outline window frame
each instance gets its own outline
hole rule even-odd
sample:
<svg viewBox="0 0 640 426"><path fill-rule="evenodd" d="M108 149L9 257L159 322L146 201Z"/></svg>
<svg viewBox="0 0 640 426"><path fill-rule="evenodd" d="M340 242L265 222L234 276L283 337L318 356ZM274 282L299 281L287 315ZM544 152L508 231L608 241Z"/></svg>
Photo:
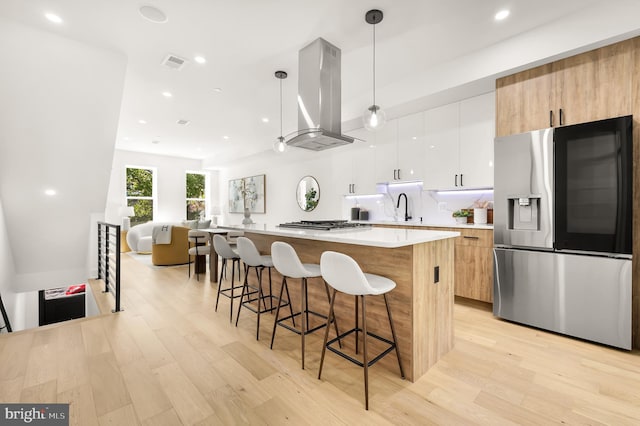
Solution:
<svg viewBox="0 0 640 426"><path fill-rule="evenodd" d="M125 165L124 170L124 190L125 206L129 206L129 200L151 200L152 208L151 217L150 221L154 221L158 205L157 204L157 168L149 166ZM146 170L151 172L152 186L152 196L129 196L127 188L127 169L139 169ZM135 220L131 220L132 225L138 224ZM145 222L139 222L142 223L147 223ZM137 216L132 216L133 218Z"/></svg>
<svg viewBox="0 0 640 426"><path fill-rule="evenodd" d="M210 175L207 171L195 170L185 170L185 212L185 219L189 220L188 217L188 202L193 201L204 202L204 208L202 216L197 218L199 220L203 220L210 215L210 210L211 208L208 201L209 199L207 195L209 191L210 183ZM200 175L204 176L204 198L191 198L187 197L187 175L192 174Z"/></svg>

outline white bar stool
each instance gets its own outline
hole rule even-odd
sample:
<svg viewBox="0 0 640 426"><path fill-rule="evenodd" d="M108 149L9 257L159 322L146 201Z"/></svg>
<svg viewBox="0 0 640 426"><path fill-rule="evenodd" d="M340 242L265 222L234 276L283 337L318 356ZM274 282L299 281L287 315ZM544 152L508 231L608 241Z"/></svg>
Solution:
<svg viewBox="0 0 640 426"><path fill-rule="evenodd" d="M235 325L238 326L239 316L243 306L257 314L257 322L256 339L259 340L260 322L261 313L270 312L277 308L273 306L273 299L276 298L272 294L271 268L274 266L270 255L261 255L251 240L245 237L237 237L237 250L243 263L245 264L245 274L243 287ZM262 273L265 268L268 269L269 279L269 292L266 296L262 290ZM255 268L258 283L257 287L249 286L248 281L249 271L251 267ZM270 299L270 305L268 308L264 299ZM255 308L250 304L257 301L257 305ZM260 301L263 305L263 308L260 307ZM257 297L251 297L257 294Z"/></svg>
<svg viewBox="0 0 640 426"><path fill-rule="evenodd" d="M327 349L364 368L365 402L365 407L368 411L368 368L389 353L395 349L398 361L401 377L405 378L398 349L396 335L386 294L396 287L396 283L390 279L379 275L364 273L354 259L344 254L330 251L325 251L321 256L320 266L323 279L334 289L331 299L329 317L327 326L334 315L334 305L337 293L339 292L355 296L355 306L356 320L354 328L328 341L328 325L325 334L318 376L320 380L326 349ZM365 296L372 296L374 295L383 295L389 320L393 341L387 339L367 331ZM363 332L363 361L354 358L330 346L355 332L356 342L356 355L358 351L358 332ZM388 344L388 348L369 361L367 349L367 335ZM358 298L360 298L362 309L362 329L358 325Z"/></svg>
<svg viewBox="0 0 640 426"><path fill-rule="evenodd" d="M320 265L316 264L302 264L294 248L289 244L282 242L273 242L271 248L271 254L274 266L283 278L278 300L278 305L271 340L270 348L273 348L276 331L278 325L283 327L301 336L302 369L305 369L305 336L324 327L328 324L323 322L317 326L309 329L309 314L315 315L324 319L328 318L327 316L310 310L308 304L308 289L307 282L308 278L321 278ZM291 300L287 283L287 278L297 279L301 280L300 294L301 302L300 311L293 313L291 306ZM281 304L282 301L283 291L286 291L288 304L290 311L290 315L283 318L279 318L280 306L287 306ZM301 327L299 331L295 325L295 317L301 315ZM330 303L329 290L326 283L324 283L327 297ZM285 323L289 318L293 322L293 327ZM339 335L338 328L334 320L336 335Z"/></svg>
<svg viewBox="0 0 640 426"><path fill-rule="evenodd" d="M211 255L211 246L205 244L209 238L208 232L196 230L190 230L188 233L188 239L190 243L194 243L196 246L189 248L188 252L190 256L196 256L196 264L198 261L198 257L201 256ZM194 268L198 282L199 280L199 269L197 263ZM191 262L189 262L188 271L188 275L190 278L190 268ZM205 263L205 269L206 267L206 261Z"/></svg>
<svg viewBox="0 0 640 426"><path fill-rule="evenodd" d="M220 294L222 294L231 299L230 312L230 316L229 321L232 322L233 307L235 298L241 297L241 293L234 294L234 289L242 289L242 285L234 286L235 274L235 269L237 266L239 282L240 282L240 257L238 253L233 250L227 241L227 239L220 235L216 234L213 237L213 241L214 249L217 254L222 260L216 300L215 311L217 312ZM231 285L223 290L222 285L224 275L226 278L227 260L232 260Z"/></svg>

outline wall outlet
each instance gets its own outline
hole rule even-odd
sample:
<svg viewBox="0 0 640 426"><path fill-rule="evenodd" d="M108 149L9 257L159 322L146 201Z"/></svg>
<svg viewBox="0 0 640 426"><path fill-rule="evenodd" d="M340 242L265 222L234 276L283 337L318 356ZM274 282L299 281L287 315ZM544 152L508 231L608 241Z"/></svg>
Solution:
<svg viewBox="0 0 640 426"><path fill-rule="evenodd" d="M447 202L438 202L438 211L442 212L447 210Z"/></svg>

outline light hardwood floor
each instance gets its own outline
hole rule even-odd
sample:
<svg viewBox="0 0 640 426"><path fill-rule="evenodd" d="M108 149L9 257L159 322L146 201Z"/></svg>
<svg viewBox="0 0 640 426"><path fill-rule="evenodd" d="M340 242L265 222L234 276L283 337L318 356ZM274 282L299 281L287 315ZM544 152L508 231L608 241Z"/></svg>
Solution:
<svg viewBox="0 0 640 426"><path fill-rule="evenodd" d="M273 350L269 349L272 317L265 314L259 342L255 340L255 317L244 312L238 328L229 324L229 299L221 299L219 311L214 313L216 287L206 279L187 279L186 267L151 269L123 254L123 312L0 336L0 402L69 402L72 425L127 425L328 424L343 425L366 424L465 425L540 424L640 425L640 352L629 353L493 319L487 307L458 301L455 307L455 348L415 383L401 380L397 372L376 364L370 371L370 411L364 411L362 370L329 352L320 382L317 378L322 333L308 337L306 370L300 370L298 336L280 329Z"/></svg>

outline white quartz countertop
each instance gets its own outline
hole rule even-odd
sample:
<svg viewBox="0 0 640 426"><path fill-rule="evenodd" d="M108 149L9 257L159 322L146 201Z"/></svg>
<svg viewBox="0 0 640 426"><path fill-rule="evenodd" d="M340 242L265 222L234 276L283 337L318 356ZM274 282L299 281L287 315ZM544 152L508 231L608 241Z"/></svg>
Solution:
<svg viewBox="0 0 640 426"><path fill-rule="evenodd" d="M460 236L460 232L446 231L422 230L396 228L365 227L346 229L328 230L309 230L286 228L281 228L276 225L260 224L252 224L248 225L230 225L218 226L222 228L271 235L331 242L389 248L395 248L441 240Z"/></svg>
<svg viewBox="0 0 640 426"><path fill-rule="evenodd" d="M460 224L456 223L444 224L425 223L418 221L395 221L391 220L385 221L377 221L373 220L371 221L352 221L350 222L361 223L376 225L385 225L404 226L427 227L455 228L470 229L478 229L493 230L493 224L475 224L471 223L467 224Z"/></svg>

